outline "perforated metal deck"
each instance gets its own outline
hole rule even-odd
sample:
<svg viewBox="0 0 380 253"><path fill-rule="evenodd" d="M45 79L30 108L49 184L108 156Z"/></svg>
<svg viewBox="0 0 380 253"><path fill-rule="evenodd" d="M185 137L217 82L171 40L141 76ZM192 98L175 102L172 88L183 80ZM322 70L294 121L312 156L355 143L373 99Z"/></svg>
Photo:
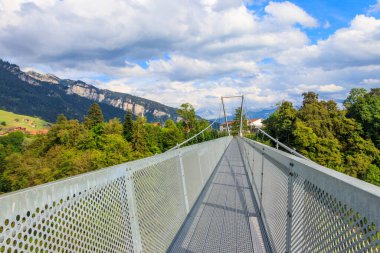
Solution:
<svg viewBox="0 0 380 253"><path fill-rule="evenodd" d="M249 183L238 146L237 141L233 140L227 150L222 159L191 212L178 234L169 251L174 253L183 252L237 252L241 253L248 252L265 252L264 242L265 238L262 234L262 227L256 218L258 213L257 206L255 203L253 193Z"/></svg>

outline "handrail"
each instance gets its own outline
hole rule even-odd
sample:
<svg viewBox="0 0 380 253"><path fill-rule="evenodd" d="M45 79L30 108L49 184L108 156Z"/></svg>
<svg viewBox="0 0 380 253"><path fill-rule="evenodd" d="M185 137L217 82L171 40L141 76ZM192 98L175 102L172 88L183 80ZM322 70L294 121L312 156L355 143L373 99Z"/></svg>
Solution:
<svg viewBox="0 0 380 253"><path fill-rule="evenodd" d="M180 148L181 146L187 143L201 134L212 126L218 119L218 118L214 120L211 124L195 135L186 140L179 144L178 144L170 149L165 152L173 151L172 150Z"/></svg>
<svg viewBox="0 0 380 253"><path fill-rule="evenodd" d="M255 127L255 129L259 131L269 138L277 144L289 152L294 155L302 158L307 160L311 160L310 159L304 156L299 153L294 149L292 149L276 139L271 136L263 130L261 128Z"/></svg>
<svg viewBox="0 0 380 253"><path fill-rule="evenodd" d="M322 166L310 161L246 138L239 138L238 141L246 169L256 198L258 203L261 217L268 235L271 247L274 252L380 252L380 187L368 183Z"/></svg>
<svg viewBox="0 0 380 253"><path fill-rule="evenodd" d="M85 174L7 194L0 195L0 252L116 252L165 252L168 248L177 233L230 142L233 137L223 137L139 160L125 163Z"/></svg>

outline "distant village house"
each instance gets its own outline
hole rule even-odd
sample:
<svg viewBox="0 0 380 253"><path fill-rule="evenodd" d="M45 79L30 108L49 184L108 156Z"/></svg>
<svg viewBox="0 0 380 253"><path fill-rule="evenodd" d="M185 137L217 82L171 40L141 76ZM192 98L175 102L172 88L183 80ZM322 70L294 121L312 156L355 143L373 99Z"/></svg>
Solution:
<svg viewBox="0 0 380 253"><path fill-rule="evenodd" d="M256 118L252 119L248 119L247 121L247 125L248 125L250 131L251 131L255 128L262 128L263 126L263 122L262 124L263 119L261 118ZM231 129L231 127L234 123L236 121L228 121L226 124L226 122L223 122L220 126L220 131L227 131L227 124L228 123L229 128Z"/></svg>

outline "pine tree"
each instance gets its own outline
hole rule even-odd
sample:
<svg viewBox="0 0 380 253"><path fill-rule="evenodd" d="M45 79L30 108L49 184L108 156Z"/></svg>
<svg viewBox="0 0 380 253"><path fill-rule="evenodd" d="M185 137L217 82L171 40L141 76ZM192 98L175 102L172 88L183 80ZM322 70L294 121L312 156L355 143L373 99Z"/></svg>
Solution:
<svg viewBox="0 0 380 253"><path fill-rule="evenodd" d="M161 140L164 149L166 150L172 148L184 140L183 138L183 134L178 128L174 121L170 119L168 119L165 123L165 127L161 130L163 131L162 136L162 142Z"/></svg>
<svg viewBox="0 0 380 253"><path fill-rule="evenodd" d="M132 132L133 124L132 115L131 111L128 110L125 116L123 126L123 135L125 139L129 142L132 141Z"/></svg>
<svg viewBox="0 0 380 253"><path fill-rule="evenodd" d="M142 157L146 156L150 153L148 148L147 141L147 135L145 127L146 119L143 117L138 116L136 120L133 124L132 133L132 145L133 149L136 153L136 157Z"/></svg>
<svg viewBox="0 0 380 253"><path fill-rule="evenodd" d="M93 103L95 104L92 104L89 110L87 115L85 117L85 123L86 127L90 129L104 121L104 118L100 107L97 103Z"/></svg>
<svg viewBox="0 0 380 253"><path fill-rule="evenodd" d="M189 103L185 103L184 105L183 103L179 109L177 109L178 116L181 118L180 127L184 133L186 139L191 137L195 135L198 131L199 122L198 122L194 107L190 104ZM197 139L193 139L189 144L192 144L197 143Z"/></svg>
<svg viewBox="0 0 380 253"><path fill-rule="evenodd" d="M62 124L68 121L67 120L67 119L65 115L63 114L59 114L56 121L57 124Z"/></svg>

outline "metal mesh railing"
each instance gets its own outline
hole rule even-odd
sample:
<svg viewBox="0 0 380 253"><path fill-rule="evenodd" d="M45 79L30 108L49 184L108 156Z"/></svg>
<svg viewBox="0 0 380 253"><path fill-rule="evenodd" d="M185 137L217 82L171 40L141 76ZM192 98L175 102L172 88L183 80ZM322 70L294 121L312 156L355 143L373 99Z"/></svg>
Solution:
<svg viewBox="0 0 380 253"><path fill-rule="evenodd" d="M262 219L269 238L269 242L273 252L380 252L380 188L375 186L324 167L312 162L289 154L245 138L239 138L239 144L243 159L249 175L259 206Z"/></svg>
<svg viewBox="0 0 380 253"><path fill-rule="evenodd" d="M168 248L183 222L231 140L231 136L175 150L148 158L119 165L67 179L0 196L0 252L137 252L165 252Z"/></svg>

